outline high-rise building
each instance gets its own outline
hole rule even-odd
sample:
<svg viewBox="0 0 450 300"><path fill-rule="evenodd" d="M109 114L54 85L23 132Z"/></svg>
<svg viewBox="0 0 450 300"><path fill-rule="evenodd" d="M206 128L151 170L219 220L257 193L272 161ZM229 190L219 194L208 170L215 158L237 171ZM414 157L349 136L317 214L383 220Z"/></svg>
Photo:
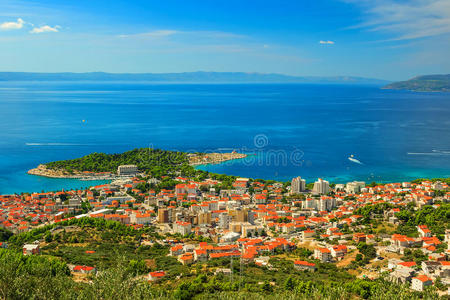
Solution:
<svg viewBox="0 0 450 300"><path fill-rule="evenodd" d="M298 193L302 192L306 190L306 181L299 176L300 177L293 178L291 182L291 193Z"/></svg>
<svg viewBox="0 0 450 300"><path fill-rule="evenodd" d="M169 223L169 212L168 210L164 208L160 208L158 211L158 223Z"/></svg>
<svg viewBox="0 0 450 300"><path fill-rule="evenodd" d="M329 192L329 182L324 180L320 178L314 184L313 193L320 194L328 194Z"/></svg>
<svg viewBox="0 0 450 300"><path fill-rule="evenodd" d="M232 217L227 214L229 213L221 213L219 216L219 220L218 224L219 228L224 229L228 229L230 221L232 220Z"/></svg>
<svg viewBox="0 0 450 300"><path fill-rule="evenodd" d="M210 224L211 222L211 213L209 212L198 213L198 224Z"/></svg>

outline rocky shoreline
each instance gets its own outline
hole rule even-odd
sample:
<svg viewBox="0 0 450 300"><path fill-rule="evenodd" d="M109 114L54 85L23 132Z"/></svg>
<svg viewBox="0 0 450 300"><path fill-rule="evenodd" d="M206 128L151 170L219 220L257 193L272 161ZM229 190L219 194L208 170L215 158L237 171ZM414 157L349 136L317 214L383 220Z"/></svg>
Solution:
<svg viewBox="0 0 450 300"><path fill-rule="evenodd" d="M46 165L41 164L36 168L32 169L27 172L28 174L33 175L47 177L51 178L68 179L92 180L111 180L117 177L112 174L99 174L87 172L74 171L70 173L67 171L62 169L56 170L52 169L48 169Z"/></svg>
<svg viewBox="0 0 450 300"><path fill-rule="evenodd" d="M248 157L247 156L247 154L240 153L234 152L230 152L232 153L209 153L198 155L193 155L189 157L189 161L191 166L202 165L212 164L216 164L232 160L240 159Z"/></svg>

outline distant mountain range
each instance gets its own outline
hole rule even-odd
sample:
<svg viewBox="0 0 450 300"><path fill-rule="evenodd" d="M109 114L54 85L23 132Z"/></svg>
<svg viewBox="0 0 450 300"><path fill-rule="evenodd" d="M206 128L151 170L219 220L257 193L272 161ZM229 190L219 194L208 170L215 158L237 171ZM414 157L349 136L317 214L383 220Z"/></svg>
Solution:
<svg viewBox="0 0 450 300"><path fill-rule="evenodd" d="M345 76L323 77L309 76L305 77L291 76L279 74L250 73L238 72L197 72L175 73L106 73L102 72L80 73L40 73L18 72L0 72L0 81L140 81L163 82L198 83L317 83L340 84L357 84L384 85L390 82L389 81L377 79Z"/></svg>
<svg viewBox="0 0 450 300"><path fill-rule="evenodd" d="M450 74L445 75L430 75L418 76L406 81L395 82L387 85L382 88L388 89L405 90L427 92L425 91L438 92L450 92Z"/></svg>

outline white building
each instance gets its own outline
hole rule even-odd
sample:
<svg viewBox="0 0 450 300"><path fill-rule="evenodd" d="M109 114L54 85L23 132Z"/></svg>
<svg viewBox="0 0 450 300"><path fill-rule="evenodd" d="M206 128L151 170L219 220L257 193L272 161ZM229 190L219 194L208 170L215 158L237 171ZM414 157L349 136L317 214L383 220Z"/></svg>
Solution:
<svg viewBox="0 0 450 300"><path fill-rule="evenodd" d="M423 291L426 286L428 286L432 285L432 279L425 275L420 275L416 277L414 277L412 278L411 283L411 289L418 291Z"/></svg>
<svg viewBox="0 0 450 300"><path fill-rule="evenodd" d="M354 181L346 184L346 192L349 193L360 193L362 188L366 187L365 186L365 182L363 181Z"/></svg>
<svg viewBox="0 0 450 300"><path fill-rule="evenodd" d="M306 190L306 181L299 176L300 177L293 178L291 182L291 193L298 193L302 192Z"/></svg>
<svg viewBox="0 0 450 300"><path fill-rule="evenodd" d="M331 252L329 249L325 248L314 249L314 258L319 260L322 262L327 262L331 261L332 257Z"/></svg>
<svg viewBox="0 0 450 300"><path fill-rule="evenodd" d="M186 235L191 233L191 223L187 222L177 221L174 225L174 231L175 233L179 233L182 235Z"/></svg>
<svg viewBox="0 0 450 300"><path fill-rule="evenodd" d="M329 182L324 180L320 178L314 184L313 193L320 194L328 194L329 192Z"/></svg>
<svg viewBox="0 0 450 300"><path fill-rule="evenodd" d="M117 171L118 175L133 176L137 174L138 173L138 169L136 165L122 165L120 166L119 166Z"/></svg>
<svg viewBox="0 0 450 300"><path fill-rule="evenodd" d="M31 255L38 254L40 253L40 249L39 244L25 244L23 247L23 255Z"/></svg>

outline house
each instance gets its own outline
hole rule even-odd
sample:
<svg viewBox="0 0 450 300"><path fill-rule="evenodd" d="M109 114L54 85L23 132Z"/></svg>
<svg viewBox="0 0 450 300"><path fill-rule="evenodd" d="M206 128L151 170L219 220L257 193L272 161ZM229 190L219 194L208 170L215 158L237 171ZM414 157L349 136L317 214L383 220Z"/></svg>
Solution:
<svg viewBox="0 0 450 300"><path fill-rule="evenodd" d="M188 222L178 221L174 224L174 232L182 235L186 235L191 233L191 223Z"/></svg>
<svg viewBox="0 0 450 300"><path fill-rule="evenodd" d="M353 238L353 240L357 243L362 242L366 242L366 235L363 233L354 233Z"/></svg>
<svg viewBox="0 0 450 300"><path fill-rule="evenodd" d="M182 254L183 252L183 246L181 245L176 245L172 247L171 246L170 253L173 256L178 256Z"/></svg>
<svg viewBox="0 0 450 300"><path fill-rule="evenodd" d="M316 269L316 268L315 264L310 262L297 260L297 261L294 262L294 265L295 269L300 270L315 271Z"/></svg>
<svg viewBox="0 0 450 300"><path fill-rule="evenodd" d="M26 255L33 255L38 254L40 253L40 249L39 244L25 244L23 247L23 254Z"/></svg>
<svg viewBox="0 0 450 300"><path fill-rule="evenodd" d="M439 273L440 270L442 265L440 262L434 261L423 261L421 264L422 269L426 275L430 276L434 274Z"/></svg>
<svg viewBox="0 0 450 300"><path fill-rule="evenodd" d="M402 260L395 258L393 258L388 260L388 264L387 268L389 269L393 269L397 268L398 264L403 262L402 261Z"/></svg>
<svg viewBox="0 0 450 300"><path fill-rule="evenodd" d="M427 225L421 225L417 226L417 227L420 237L431 237L431 232L427 227Z"/></svg>
<svg viewBox="0 0 450 300"><path fill-rule="evenodd" d="M331 255L331 251L329 249L325 248L314 249L314 258L319 260L322 262L327 262L331 261L332 257Z"/></svg>
<svg viewBox="0 0 450 300"><path fill-rule="evenodd" d="M414 276L415 271L410 268L398 268L389 274L389 279L393 282L399 284L403 284L411 281L413 276Z"/></svg>
<svg viewBox="0 0 450 300"><path fill-rule="evenodd" d="M154 272L150 272L148 275L148 280L153 282L159 280L165 276L167 274L163 271L156 271Z"/></svg>
<svg viewBox="0 0 450 300"><path fill-rule="evenodd" d="M184 253L178 257L178 261L182 263L184 265L192 264L194 261L194 257L192 253Z"/></svg>
<svg viewBox="0 0 450 300"><path fill-rule="evenodd" d="M194 257L195 261L207 261L208 257L207 250L203 249L195 249L194 252Z"/></svg>
<svg viewBox="0 0 450 300"><path fill-rule="evenodd" d="M345 255L347 252L347 246L343 245L335 245L329 248L329 249L331 252L332 257L339 259L342 259Z"/></svg>
<svg viewBox="0 0 450 300"><path fill-rule="evenodd" d="M423 291L426 286L431 286L432 284L432 279L425 275L418 275L420 276L413 277L411 283L411 289L418 291Z"/></svg>
<svg viewBox="0 0 450 300"><path fill-rule="evenodd" d="M73 272L77 273L88 274L95 274L96 272L96 268L89 266L78 265L73 268Z"/></svg>
<svg viewBox="0 0 450 300"><path fill-rule="evenodd" d="M228 268L217 268L214 272L215 275L217 275L221 273L225 275L230 275L232 274L232 270Z"/></svg>
<svg viewBox="0 0 450 300"><path fill-rule="evenodd" d="M315 231L313 230L306 230L302 232L302 238L303 240L311 238L313 238L314 234L315 236Z"/></svg>

